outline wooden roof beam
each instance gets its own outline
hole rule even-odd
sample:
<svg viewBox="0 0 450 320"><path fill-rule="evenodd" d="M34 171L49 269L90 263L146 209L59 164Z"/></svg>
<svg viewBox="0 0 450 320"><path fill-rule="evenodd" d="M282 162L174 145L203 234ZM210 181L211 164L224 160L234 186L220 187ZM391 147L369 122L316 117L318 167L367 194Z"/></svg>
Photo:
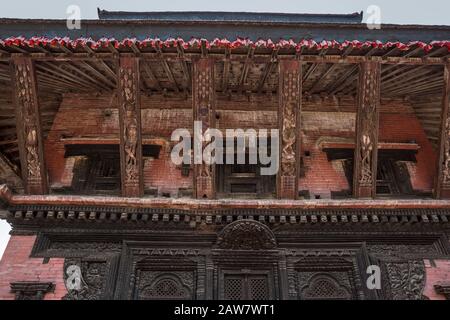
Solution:
<svg viewBox="0 0 450 320"><path fill-rule="evenodd" d="M418 81L424 82L428 81L428 78L424 79L424 77L433 74L437 73L437 71L435 70L426 69L421 72L417 72L420 70L414 70L412 71L416 71L412 74L409 73L409 76L404 76L404 74L402 74L390 80L380 84L383 90L387 90L387 89L400 87L404 88L405 84L410 85L411 85L411 81L418 79L421 79Z"/></svg>
<svg viewBox="0 0 450 320"><path fill-rule="evenodd" d="M320 86L323 81L334 69L337 65L338 64L332 64L330 65L329 65L325 72L321 75L319 79L312 85L311 89L308 90L311 94L315 92Z"/></svg>
<svg viewBox="0 0 450 320"><path fill-rule="evenodd" d="M155 87L158 91L162 91L162 88L157 78L154 74L147 62L144 61L140 64L147 76L151 80Z"/></svg>
<svg viewBox="0 0 450 320"><path fill-rule="evenodd" d="M38 78L42 78L42 76L48 76L50 73L54 78L55 80L59 81L68 85L75 85L75 87L79 87L80 86L88 89L93 87L88 84L84 83L72 74L71 74L57 66L52 65L48 66L47 66L40 64L41 65L37 65L37 69L47 72L49 72L47 74L39 72L36 72L41 76Z"/></svg>
<svg viewBox="0 0 450 320"><path fill-rule="evenodd" d="M189 70L185 56L184 48L183 48L179 42L177 44L177 50L182 68L183 72L183 76L185 81L185 87L189 92L192 83L191 79L190 70Z"/></svg>
<svg viewBox="0 0 450 320"><path fill-rule="evenodd" d="M271 73L277 62L277 57L279 49L280 48L277 48L272 51L271 58L270 62L267 63L259 81L257 89L257 92L260 93L262 92L265 82L270 73Z"/></svg>
<svg viewBox="0 0 450 320"><path fill-rule="evenodd" d="M99 79L100 79L106 83L110 88L108 89L114 89L116 86L117 85L113 82L103 74L96 69L87 62L80 62L81 65L86 68L91 72Z"/></svg>
<svg viewBox="0 0 450 320"><path fill-rule="evenodd" d="M313 73L314 73L318 66L319 61L317 62L316 62L312 65L310 67L305 74L305 75L302 80L302 84L304 84ZM321 49L321 50L317 57L319 58L323 58L328 50L329 49ZM305 56L301 56L300 59L303 60L307 57Z"/></svg>
<svg viewBox="0 0 450 320"><path fill-rule="evenodd" d="M96 79L92 77L85 72L83 72L79 69L75 67L70 64L68 64L65 66L69 68L73 71L79 74L83 77L87 79L96 85L100 86L103 90L110 90L111 88L106 85L102 82L103 83L99 83L98 78ZM107 84L108 84L114 88L114 85L108 81L109 80L104 77L103 76L102 81L105 81L106 79ZM87 63L83 63L83 65L87 65Z"/></svg>
<svg viewBox="0 0 450 320"><path fill-rule="evenodd" d="M225 93L228 89L229 76L230 64L231 50L230 48L226 48L225 50L224 65L223 69L222 88L222 92Z"/></svg>
<svg viewBox="0 0 450 320"><path fill-rule="evenodd" d="M98 61L109 75L116 81L117 81L116 77L116 73L112 70L111 69L102 59L98 59ZM90 47L84 44L83 46L84 50L88 53L89 56L95 56L96 54Z"/></svg>
<svg viewBox="0 0 450 320"><path fill-rule="evenodd" d="M170 67L167 61L164 57L164 55L160 47L156 47L156 50L159 56L160 62L161 62L167 76L169 80L172 84L176 92L180 92L180 90L177 84Z"/></svg>
<svg viewBox="0 0 450 320"><path fill-rule="evenodd" d="M255 48L254 47L250 47L248 50L247 54L247 58L244 63L244 64L240 78L238 88L238 92L242 92L244 89L250 66L253 62L252 60L255 50Z"/></svg>

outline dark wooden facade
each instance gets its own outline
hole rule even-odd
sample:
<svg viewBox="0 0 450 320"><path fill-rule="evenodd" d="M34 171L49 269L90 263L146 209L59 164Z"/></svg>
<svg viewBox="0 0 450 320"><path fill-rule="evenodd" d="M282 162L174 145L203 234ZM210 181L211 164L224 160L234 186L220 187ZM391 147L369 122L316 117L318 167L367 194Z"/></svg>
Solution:
<svg viewBox="0 0 450 320"><path fill-rule="evenodd" d="M448 56L450 28L386 26L386 31L374 31L381 43L364 43L370 36L360 24L341 24L346 40L336 36L336 43L322 43L321 35L334 38L329 25L305 23L314 33L315 45L294 42L258 43L254 38L262 32L275 39L303 24L280 22L281 32L267 22L241 22L249 41L216 43L209 33L218 32L216 36L234 34L236 22L184 22L199 33L197 41L127 39L120 41L75 39L84 35L74 32L71 46L60 39L33 43L12 32L12 22L0 21L0 83L0 144L3 170L21 182L16 184L8 182L1 186L0 195L5 212L2 217L13 225L12 237L36 237L29 258L64 259L60 277L67 281L69 266L79 266L85 283L80 290L68 289L62 296L66 299L423 299L428 265L438 261L449 268L450 175L449 104L450 81ZM162 126L163 116L151 118L152 110L188 110L189 119L170 118L167 122L189 123L188 130L194 131L193 121L202 121L202 133L209 128L227 128L226 115L242 112L267 113L266 122L279 130L279 170L276 177L264 179L254 173L258 166L237 168L198 164L169 168L171 145ZM433 185L428 195L414 190L410 167L422 146L418 141L389 141L380 138L382 110L401 115L405 103L409 104L437 155ZM311 156L306 144L318 131L322 157L340 161L349 186L346 194L332 188L329 199L308 199L309 190L303 190L301 176L314 170L305 164ZM59 128L71 118L66 104L100 105L91 116L102 118L97 135L82 134L90 119L73 119L74 128ZM17 272L10 281L17 298L39 298L54 289L52 283L23 282ZM321 125L332 128L340 113L354 116L354 133L329 138L332 130L321 132ZM116 30L124 21L84 22L117 37L128 30ZM367 286L367 267L374 265L381 267L382 287L372 290ZM145 171L155 158L167 164L162 168L177 174L157 180L150 179L159 172ZM137 34L146 23L177 36L185 32L159 21L135 22ZM305 114L325 110L331 114L329 123L309 124ZM152 187L158 183L178 188L176 196ZM385 39L396 33L399 44L387 45ZM59 32L61 21L42 28ZM412 34L420 43L400 44ZM31 26L17 22L27 35ZM250 116L240 121L251 128ZM444 41L431 43L431 37L438 36ZM62 152L63 164L53 160ZM343 46L344 40L360 41ZM444 291L446 278L437 290Z"/></svg>

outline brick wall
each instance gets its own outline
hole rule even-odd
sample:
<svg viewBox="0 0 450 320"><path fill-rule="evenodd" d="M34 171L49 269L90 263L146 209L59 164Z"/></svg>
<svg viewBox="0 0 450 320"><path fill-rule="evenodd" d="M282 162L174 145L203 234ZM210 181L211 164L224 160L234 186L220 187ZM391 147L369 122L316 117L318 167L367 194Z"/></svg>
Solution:
<svg viewBox="0 0 450 320"><path fill-rule="evenodd" d="M412 186L414 190L418 190L432 192L436 167L436 153L430 141L427 137L418 119L414 113L384 113L380 114L380 119L379 140L385 142L406 142L415 141L420 147L416 156L417 164L409 163L408 168L410 173Z"/></svg>
<svg viewBox="0 0 450 320"><path fill-rule="evenodd" d="M355 114L348 112L302 112L302 151L305 176L299 178L299 190L309 190L311 197L319 196L322 198L330 198L330 191L339 191L349 189L349 187L341 162L337 161L329 162L326 153L321 150L319 143L324 139L332 139L336 138L353 140L355 128ZM305 156L305 152L309 152L310 156Z"/></svg>
<svg viewBox="0 0 450 320"><path fill-rule="evenodd" d="M319 195L323 198L329 198L331 191L348 190L349 186L340 162L329 162L319 146L319 142L324 139L342 139L354 142L355 126L355 106L352 100L341 99L334 101L304 101L301 124L302 128L302 155L306 151L310 151L310 156L304 157L305 176L299 179L299 190L309 190L312 195ZM46 156L50 182L54 186L71 184L73 163L64 159L64 142L61 138L103 137L118 140L118 114L114 98L107 96L93 97L81 95L66 95L63 100L45 144ZM179 168L170 162L170 136L174 129L183 128L191 130L192 122L191 103L189 99L157 98L142 96L142 131L143 139L159 138L162 147L159 159L146 159L144 163L145 188L158 188L160 193L175 193L178 188L192 187L192 171L189 177L183 177ZM436 157L435 152L412 108L408 103L400 100L383 100L381 107L379 140L383 142L408 142L414 140L421 146L417 156L417 164L408 164L413 189L428 192L432 191ZM219 129L252 128L259 129L264 128L269 129L277 127L276 99L269 99L265 101L246 101L222 100L218 102L217 117L217 125Z"/></svg>
<svg viewBox="0 0 450 320"><path fill-rule="evenodd" d="M18 281L28 281L51 282L55 284L55 292L45 294L45 299L52 300L60 300L67 292L64 284L63 275L63 269L64 259L60 258L51 258L48 263L43 264L43 258L29 258L36 236L11 236L0 263L0 300L9 299L14 299L14 294L10 292L10 283Z"/></svg>
<svg viewBox="0 0 450 320"><path fill-rule="evenodd" d="M445 300L444 296L436 293L434 286L441 283L446 283L446 284L450 283L450 260L435 260L433 261L425 260L426 272L426 283L424 291L424 295L432 300Z"/></svg>

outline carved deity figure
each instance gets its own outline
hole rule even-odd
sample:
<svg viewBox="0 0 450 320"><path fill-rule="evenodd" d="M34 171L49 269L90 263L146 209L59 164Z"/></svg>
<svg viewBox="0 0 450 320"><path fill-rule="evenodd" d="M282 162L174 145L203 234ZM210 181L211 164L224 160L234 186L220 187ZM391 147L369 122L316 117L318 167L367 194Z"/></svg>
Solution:
<svg viewBox="0 0 450 320"><path fill-rule="evenodd" d="M360 183L363 184L371 184L372 182L372 153L373 147L371 139L369 135L365 134L364 134L361 139L361 145L360 149L361 159L361 170Z"/></svg>
<svg viewBox="0 0 450 320"><path fill-rule="evenodd" d="M283 144L282 151L282 175L287 176L291 176L295 174L295 151L296 135L296 131L295 102L290 102L286 104L283 117L283 125L282 140Z"/></svg>
<svg viewBox="0 0 450 320"><path fill-rule="evenodd" d="M133 180L137 178L137 169L136 171L137 161L136 153L137 145L137 138L138 134L137 130L137 126L134 119L134 121L131 121L125 129L125 143L124 147L125 151L125 156L126 176L128 180Z"/></svg>
<svg viewBox="0 0 450 320"><path fill-rule="evenodd" d="M138 179L137 160L138 134L138 127L136 117L136 95L134 81L134 73L132 69L128 68L121 69L122 83L122 93L123 103L122 107L124 120L124 142L125 164L125 168L126 180L133 181Z"/></svg>
<svg viewBox="0 0 450 320"><path fill-rule="evenodd" d="M32 95L32 87L30 83L31 71L28 66L24 66L18 63L16 70L16 76L18 80L18 97L22 107L23 117L24 143L26 153L25 157L26 161L27 172L30 180L38 180L41 178L38 145L38 137L35 113Z"/></svg>

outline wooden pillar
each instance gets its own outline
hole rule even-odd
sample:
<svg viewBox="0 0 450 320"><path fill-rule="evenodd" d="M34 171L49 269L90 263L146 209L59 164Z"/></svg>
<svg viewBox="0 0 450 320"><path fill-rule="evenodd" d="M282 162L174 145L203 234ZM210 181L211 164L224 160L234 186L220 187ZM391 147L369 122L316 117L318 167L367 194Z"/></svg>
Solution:
<svg viewBox="0 0 450 320"><path fill-rule="evenodd" d="M441 121L438 159L437 168L437 173L434 194L437 199L450 199L450 63L447 63L444 68L444 87L442 105Z"/></svg>
<svg viewBox="0 0 450 320"><path fill-rule="evenodd" d="M215 99L214 76L214 60L207 58L201 58L193 62L192 91L193 115L193 121L202 121L202 134L209 128L215 128ZM194 164L194 193L196 198L203 199L212 199L216 197L215 178L215 166L204 163L200 164ZM205 144L206 143L202 143L202 151Z"/></svg>
<svg viewBox="0 0 450 320"><path fill-rule="evenodd" d="M141 131L140 91L139 86L140 82L139 71L139 60L135 57L124 56L119 58L118 83L118 100L120 131L120 150L121 172L121 181L122 195L126 197L139 197L143 195L143 163L142 154Z"/></svg>
<svg viewBox="0 0 450 320"><path fill-rule="evenodd" d="M14 88L14 93L13 100L15 105L17 133L19 145L19 149L23 182L25 186L25 192L28 194L44 194L48 193L48 185L44 154L42 131L41 127L36 78L34 64L30 57L20 56L14 56L12 60L12 77Z"/></svg>
<svg viewBox="0 0 450 320"><path fill-rule="evenodd" d="M300 61L294 59L284 60L279 60L279 106L278 115L280 138L279 161L280 165L277 178L277 194L279 199L296 199L298 196L298 176L300 161L300 123L301 101L302 84L301 80L302 70L302 66Z"/></svg>
<svg viewBox="0 0 450 320"><path fill-rule="evenodd" d="M372 198L376 196L377 156L380 98L380 81L381 67L379 62L368 61L360 64L357 106L356 127L356 137L354 163L353 184L353 193L355 198Z"/></svg>

